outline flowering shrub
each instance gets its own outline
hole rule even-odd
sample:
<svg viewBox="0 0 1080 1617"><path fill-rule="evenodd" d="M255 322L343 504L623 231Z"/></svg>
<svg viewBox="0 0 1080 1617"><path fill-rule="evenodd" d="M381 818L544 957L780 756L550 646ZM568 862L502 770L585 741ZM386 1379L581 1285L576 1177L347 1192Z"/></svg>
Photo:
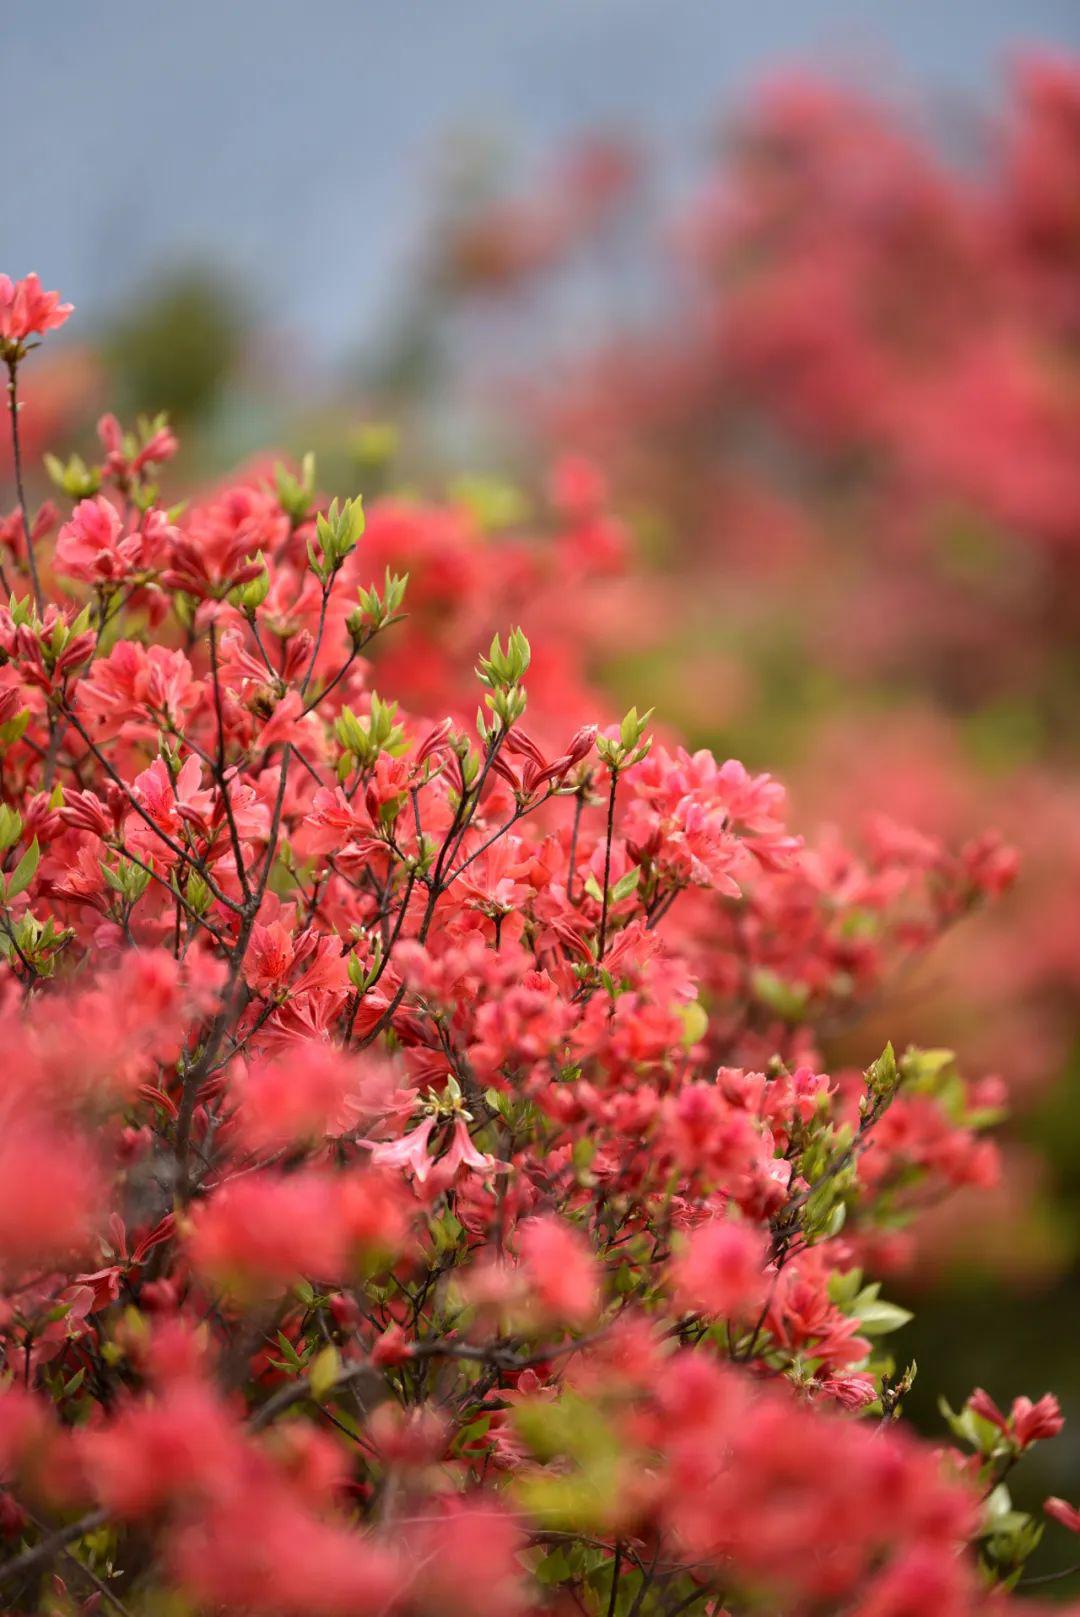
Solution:
<svg viewBox="0 0 1080 1617"><path fill-rule="evenodd" d="M19 379L33 341L69 314L55 294L0 278L0 355L7 366L18 505L7 525L0 630L0 936L4 1065L0 1197L4 1386L0 1401L0 1587L15 1606L234 1609L286 1614L604 1612L952 1617L1005 1608L1043 1525L1010 1507L1005 1475L1063 1423L1054 1397L1018 1398L1007 1415L980 1391L949 1421L951 1442L936 1451L899 1424L915 1368L893 1359L885 1340L906 1318L872 1279L923 1204L960 1185L993 1182L1000 1085L963 1080L948 1052L886 1049L865 1071L823 1071L818 1034L883 990L890 973L1012 878L1012 855L989 837L956 850L883 819L862 851L790 836L775 780L653 738L648 714L573 728L553 702L532 729L530 642L520 628L497 631L475 665L476 718L448 686L449 716L407 710L372 681L375 641L410 633L408 580L378 560L393 534L412 534L432 576L452 512L364 508L318 495L312 462L167 508L157 482L179 446L164 421L100 425L101 459L51 463L65 509L27 509L19 453ZM1054 1499L1047 1514L1075 1530L1076 1509Z"/></svg>
<svg viewBox="0 0 1080 1617"><path fill-rule="evenodd" d="M1001 106L942 145L907 103L801 72L771 78L727 122L693 202L674 230L656 229L656 186L643 188L636 217L608 228L599 306L620 310L612 264L626 275L627 305L593 353L553 354L551 309L565 285L504 243L500 263L523 262L517 284L501 282L496 367L529 342L515 390L536 402L541 450L568 445L602 464L651 564L624 644L602 644L609 679L631 699L646 669L657 706L696 740L771 764L783 774L800 820L859 825L869 803L934 836L961 842L989 820L1021 847L1025 878L985 927L950 939L885 1030L964 1049L965 1060L1007 1069L1016 1104L1003 1184L993 1202L951 1204L923 1247L934 1263L976 1264L1022 1284L1069 1269L1077 1249L1071 1149L1058 1125L1075 1073L1080 935L1074 894L1080 874L1080 730L1073 701L1080 588L1080 368L1078 362L1080 60L1047 50L1014 60ZM521 208L503 207L472 221L471 234L523 232ZM481 320L458 336L462 370L476 373ZM642 256L659 241L665 250L648 283L658 294L641 306ZM564 245L567 272L585 276L593 257L584 241ZM1058 1172L1041 1170L1017 1135L1049 1143ZM470 301L493 297L492 278L475 275ZM507 338L515 296L520 328Z"/></svg>

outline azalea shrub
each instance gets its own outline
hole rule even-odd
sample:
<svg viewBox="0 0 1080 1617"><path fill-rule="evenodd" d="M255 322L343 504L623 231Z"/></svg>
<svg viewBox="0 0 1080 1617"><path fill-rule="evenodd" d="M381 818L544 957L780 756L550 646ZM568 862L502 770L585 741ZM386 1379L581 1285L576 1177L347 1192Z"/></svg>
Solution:
<svg viewBox="0 0 1080 1617"><path fill-rule="evenodd" d="M791 835L777 781L680 746L648 712L579 723L587 672L551 658L534 718L533 675L545 659L520 626L484 623L484 570L439 573L461 553L459 509L323 495L314 463L257 470L172 506L161 491L179 446L166 421L100 422L97 457L49 461L57 502L27 506L19 388L39 340L72 312L31 277L0 280L0 356L6 365L16 505L3 527L0 627L0 946L2 981L0 1586L9 1609L507 1616L524 1613L953 1617L1024 1608L1025 1566L1046 1524L1012 1507L1006 1478L1063 1424L1055 1397L1018 1395L1007 1411L978 1390L928 1444L902 1421L916 1367L889 1347L906 1314L882 1294L880 1278L924 1210L959 1187L994 1183L1001 1081L962 1075L949 1051L883 1048L866 1067L823 1070L822 1040L888 993L893 976L1012 881L1014 855L990 833L955 848L882 817L860 846ZM580 465L556 477L555 531L509 552L520 581L555 547L604 562L619 528ZM424 659L424 610L441 588L469 593L474 640L443 664L427 705L405 705L409 655ZM1048 1500L1053 1532L1077 1530L1080 1511ZM396 690L389 678L395 638L410 649Z"/></svg>
<svg viewBox="0 0 1080 1617"><path fill-rule="evenodd" d="M481 370L498 397L531 400L540 454L555 444L599 459L650 563L631 637L606 648L608 677L630 700L644 679L660 709L696 739L781 770L800 819L832 818L849 829L882 806L923 832L961 841L989 820L1021 847L1026 877L987 925L949 940L905 1008L904 1035L961 1047L971 1061L1007 1068L1015 1103L1003 1185L993 1203L950 1208L937 1225L932 1262L991 1270L1019 1287L1074 1267L1077 1225L1068 1090L1076 1084L1080 941L1074 892L1080 875L1080 735L1073 698L1080 594L1080 230L1080 58L1050 49L1016 53L992 103L945 122L922 99L803 71L775 75L729 105L688 201L656 225L657 184L637 185L627 169L617 218L592 217L589 231L603 230L605 335L552 354L560 300L597 261L592 234L558 235L561 257L529 250L557 203L533 187L513 206L468 207L447 247L468 322L456 337L460 373ZM485 314L498 299L498 350L477 360ZM1032 1137L1053 1153L1058 1173L1046 1174L1027 1147ZM489 242L485 258L462 252L456 240ZM641 303L644 265L654 294Z"/></svg>

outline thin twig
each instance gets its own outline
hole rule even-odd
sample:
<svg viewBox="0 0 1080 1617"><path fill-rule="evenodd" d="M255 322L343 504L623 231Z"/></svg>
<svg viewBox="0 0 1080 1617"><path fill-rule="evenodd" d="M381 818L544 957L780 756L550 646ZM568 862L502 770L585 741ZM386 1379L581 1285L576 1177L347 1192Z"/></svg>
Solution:
<svg viewBox="0 0 1080 1617"><path fill-rule="evenodd" d="M17 377L18 361L9 357L7 364L9 378L8 385L8 394L13 454L13 464L17 495L23 523L28 565L36 607L39 618L44 616L44 602L34 553L30 519L23 482L21 452L18 423Z"/></svg>
<svg viewBox="0 0 1080 1617"><path fill-rule="evenodd" d="M65 1549L67 1545L104 1525L109 1519L109 1512L100 1508L85 1515L74 1522L49 1534L46 1538L14 1559L0 1567L0 1586L5 1586L39 1566L47 1563Z"/></svg>
<svg viewBox="0 0 1080 1617"><path fill-rule="evenodd" d="M616 794L618 779L618 770L612 767L607 816L603 890L597 961L602 961L606 949L609 900L610 877Z"/></svg>

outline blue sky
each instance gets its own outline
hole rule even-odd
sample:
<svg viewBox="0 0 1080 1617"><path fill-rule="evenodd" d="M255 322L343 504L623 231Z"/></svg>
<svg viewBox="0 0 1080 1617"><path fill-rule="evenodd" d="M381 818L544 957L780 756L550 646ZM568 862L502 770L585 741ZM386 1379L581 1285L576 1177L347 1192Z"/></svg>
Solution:
<svg viewBox="0 0 1080 1617"><path fill-rule="evenodd" d="M6 153L0 263L13 274L34 268L92 315L116 306L164 264L212 262L244 280L255 313L288 325L322 355L372 330L386 314L419 227L443 145L453 133L497 134L526 162L583 127L642 129L673 174L701 144L718 113L769 67L801 61L847 72L944 109L991 100L1010 48L1022 43L1080 46L1080 7L1072 0L752 0L182 0L5 0L3 41Z"/></svg>

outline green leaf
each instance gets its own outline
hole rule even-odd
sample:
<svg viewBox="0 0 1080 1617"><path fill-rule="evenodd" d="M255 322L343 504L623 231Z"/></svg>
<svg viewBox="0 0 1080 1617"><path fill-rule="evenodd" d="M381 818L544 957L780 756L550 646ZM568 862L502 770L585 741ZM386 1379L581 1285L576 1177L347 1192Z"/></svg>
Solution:
<svg viewBox="0 0 1080 1617"><path fill-rule="evenodd" d="M294 1370L303 1371L303 1362L288 1337L283 1332L277 1331L277 1340L287 1363Z"/></svg>
<svg viewBox="0 0 1080 1617"><path fill-rule="evenodd" d="M35 837L17 864L13 872L6 880L5 897L9 901L27 889L32 881L37 870L40 859L40 851L38 841Z"/></svg>
<svg viewBox="0 0 1080 1617"><path fill-rule="evenodd" d="M546 1556L533 1570L533 1577L542 1585L555 1585L563 1582L570 1576L570 1569L565 1552L562 1547L558 1547Z"/></svg>
<svg viewBox="0 0 1080 1617"><path fill-rule="evenodd" d="M124 895L124 884L119 874L103 861L99 861L100 868L104 879L109 887L120 895Z"/></svg>
<svg viewBox="0 0 1080 1617"><path fill-rule="evenodd" d="M756 998L770 1010L784 1021L798 1023L805 1015L809 998L809 988L804 984L786 982L769 968L757 968L752 975L752 989Z"/></svg>
<svg viewBox="0 0 1080 1617"><path fill-rule="evenodd" d="M341 1371L341 1363L337 1348L333 1344L329 1344L318 1353L310 1366L308 1377L313 1397L321 1403L336 1384Z"/></svg>
<svg viewBox="0 0 1080 1617"><path fill-rule="evenodd" d="M867 1086L872 1095L890 1096L895 1089L899 1080L899 1073L892 1044L888 1042L879 1058L873 1062L866 1072Z"/></svg>
<svg viewBox="0 0 1080 1617"><path fill-rule="evenodd" d="M677 1006L677 1013L683 1023L682 1043L686 1048L690 1048L704 1038L708 1027L708 1016L700 1001L696 1000Z"/></svg>
<svg viewBox="0 0 1080 1617"><path fill-rule="evenodd" d="M871 1335L887 1334L899 1329L911 1321L913 1314L900 1306L880 1299L873 1299L855 1307L854 1314L860 1323L860 1329L864 1334Z"/></svg>
<svg viewBox="0 0 1080 1617"><path fill-rule="evenodd" d="M612 904L618 904L633 893L640 882L641 872L640 866L636 866L618 881L611 890L610 897Z"/></svg>

